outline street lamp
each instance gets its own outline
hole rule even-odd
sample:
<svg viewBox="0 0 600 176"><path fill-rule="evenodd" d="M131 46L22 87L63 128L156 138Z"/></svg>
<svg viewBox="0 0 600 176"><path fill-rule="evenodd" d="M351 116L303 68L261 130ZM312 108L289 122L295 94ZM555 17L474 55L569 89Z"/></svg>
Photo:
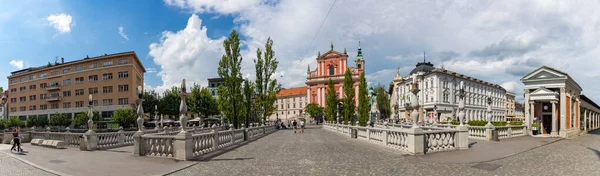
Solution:
<svg viewBox="0 0 600 176"><path fill-rule="evenodd" d="M458 104L459 111L459 116L460 126L463 126L463 120L465 116L464 107L465 109L465 97L464 82L462 81L460 81L459 94L459 106Z"/></svg>
<svg viewBox="0 0 600 176"><path fill-rule="evenodd" d="M144 112L142 104L144 100L142 98L142 88L143 87L139 86L137 88L136 87L138 96L137 103L138 103L137 112L138 118L136 119L138 127L138 132L143 132L143 122L144 122L143 118ZM91 100L91 95L90 98Z"/></svg>
<svg viewBox="0 0 600 176"><path fill-rule="evenodd" d="M492 107L491 109L492 99L490 93L488 93L487 104L488 105L487 108L487 119L488 123L485 125L489 126L493 125L491 123L491 119Z"/></svg>
<svg viewBox="0 0 600 176"><path fill-rule="evenodd" d="M436 116L438 115L437 110L437 105L434 105L434 110L433 123L434 125L437 124L438 117Z"/></svg>
<svg viewBox="0 0 600 176"><path fill-rule="evenodd" d="M411 104L413 107L413 109L411 115L413 122L413 127L411 128L419 128L417 123L419 114L418 112L419 108L419 104L417 96L418 92L420 91L418 87L417 79L417 75L413 73L412 77L413 79L412 84L412 88L411 93L412 91L411 100Z"/></svg>
<svg viewBox="0 0 600 176"><path fill-rule="evenodd" d="M88 110L88 123L87 121L88 125L88 131L92 131L93 123L93 98L91 94L88 97L88 103L89 101Z"/></svg>
<svg viewBox="0 0 600 176"><path fill-rule="evenodd" d="M159 122L158 119L159 121L158 114L158 109L156 104L155 106L155 114L154 118L155 122L155 129L158 129L159 125L158 127ZM162 118L160 122L160 123L162 127Z"/></svg>
<svg viewBox="0 0 600 176"><path fill-rule="evenodd" d="M186 133L187 121L188 119L186 115L187 111L187 107L186 100L187 95L186 88L185 79L182 79L181 89L180 94L180 100L181 98L180 105L180 117L181 131L182 133Z"/></svg>

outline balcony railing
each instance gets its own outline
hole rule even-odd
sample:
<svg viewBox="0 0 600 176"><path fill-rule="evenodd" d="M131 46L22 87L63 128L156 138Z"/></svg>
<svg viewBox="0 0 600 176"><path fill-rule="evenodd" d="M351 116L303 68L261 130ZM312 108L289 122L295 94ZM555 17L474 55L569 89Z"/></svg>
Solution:
<svg viewBox="0 0 600 176"><path fill-rule="evenodd" d="M50 91L55 90L60 90L60 85L52 85L47 87L46 86L46 90Z"/></svg>
<svg viewBox="0 0 600 176"><path fill-rule="evenodd" d="M60 96L52 96L50 97L46 97L46 101L50 102L51 101L60 101Z"/></svg>

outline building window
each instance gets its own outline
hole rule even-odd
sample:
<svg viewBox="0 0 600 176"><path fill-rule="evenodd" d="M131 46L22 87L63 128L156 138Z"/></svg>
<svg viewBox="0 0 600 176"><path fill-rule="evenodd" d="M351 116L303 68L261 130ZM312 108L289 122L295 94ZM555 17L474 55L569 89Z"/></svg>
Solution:
<svg viewBox="0 0 600 176"><path fill-rule="evenodd" d="M89 94L97 94L98 92L98 91L97 87L93 87L95 88L89 88Z"/></svg>
<svg viewBox="0 0 600 176"><path fill-rule="evenodd" d="M84 102L82 101L79 101L75 102L75 107L84 107Z"/></svg>
<svg viewBox="0 0 600 176"><path fill-rule="evenodd" d="M51 75L58 75L59 73L59 71L57 70L53 70L52 72L53 74Z"/></svg>
<svg viewBox="0 0 600 176"><path fill-rule="evenodd" d="M123 71L125 72L118 72L118 77L121 78L128 78L128 71Z"/></svg>
<svg viewBox="0 0 600 176"><path fill-rule="evenodd" d="M30 100L31 101L36 100L36 95L31 95L29 96Z"/></svg>
<svg viewBox="0 0 600 176"><path fill-rule="evenodd" d="M35 90L36 89L36 85L34 84L35 85L30 85L29 88L31 90Z"/></svg>
<svg viewBox="0 0 600 176"><path fill-rule="evenodd" d="M70 97L71 95L71 91L63 91L63 97Z"/></svg>
<svg viewBox="0 0 600 176"><path fill-rule="evenodd" d="M11 91L11 93L16 93L16 88L12 88Z"/></svg>
<svg viewBox="0 0 600 176"><path fill-rule="evenodd" d="M107 106L112 105L112 99L103 99L103 106Z"/></svg>
<svg viewBox="0 0 600 176"><path fill-rule="evenodd" d="M17 102L16 98L11 98L11 103L16 103Z"/></svg>
<svg viewBox="0 0 600 176"><path fill-rule="evenodd" d="M40 94L40 99L42 100L47 99L47 94Z"/></svg>
<svg viewBox="0 0 600 176"><path fill-rule="evenodd" d="M47 83L41 83L40 86L41 89L43 89L47 87Z"/></svg>
<svg viewBox="0 0 600 176"><path fill-rule="evenodd" d="M90 75L88 81L90 82L97 81L98 80L98 76L96 75Z"/></svg>
<svg viewBox="0 0 600 176"><path fill-rule="evenodd" d="M21 96L23 97L19 97L19 102L25 102L26 100L26 96Z"/></svg>
<svg viewBox="0 0 600 176"><path fill-rule="evenodd" d="M329 75L334 75L335 74L335 70L333 65L330 65L329 68Z"/></svg>
<svg viewBox="0 0 600 176"><path fill-rule="evenodd" d="M92 103L93 106L98 106L98 101L97 100L93 100Z"/></svg>
<svg viewBox="0 0 600 176"><path fill-rule="evenodd" d="M138 85L140 85L142 81L140 77L137 75L136 76L136 81Z"/></svg>
<svg viewBox="0 0 600 176"><path fill-rule="evenodd" d="M128 91L128 85L118 85L119 92L124 92Z"/></svg>
<svg viewBox="0 0 600 176"><path fill-rule="evenodd" d="M85 95L84 94L84 89L76 89L75 92L75 96Z"/></svg>
<svg viewBox="0 0 600 176"><path fill-rule="evenodd" d="M48 76L48 73L41 73L40 76L40 78L44 78Z"/></svg>
<svg viewBox="0 0 600 176"><path fill-rule="evenodd" d="M75 78L75 84L82 84L84 81L84 77L79 77Z"/></svg>
<svg viewBox="0 0 600 176"><path fill-rule="evenodd" d="M58 98L59 97L59 93L58 92L56 93L52 93L50 97L53 98Z"/></svg>
<svg viewBox="0 0 600 176"><path fill-rule="evenodd" d="M22 82L26 81L26 77L21 77L20 80L20 82Z"/></svg>
<svg viewBox="0 0 600 176"><path fill-rule="evenodd" d="M19 88L20 90L20 92L25 92L27 88L25 87L27 86L24 86Z"/></svg>
<svg viewBox="0 0 600 176"><path fill-rule="evenodd" d="M71 79L65 79L67 80L63 80L63 86L70 85L71 83Z"/></svg>
<svg viewBox="0 0 600 176"><path fill-rule="evenodd" d="M78 65L80 66L76 66L75 71L83 71L84 70L84 66L82 65Z"/></svg>
<svg viewBox="0 0 600 176"><path fill-rule="evenodd" d="M63 70L63 74L69 73L70 72L70 68L64 68Z"/></svg>
<svg viewBox="0 0 600 176"><path fill-rule="evenodd" d="M104 61L103 63L103 67L105 67L112 66L113 62L114 61L110 60L108 61Z"/></svg>
<svg viewBox="0 0 600 176"><path fill-rule="evenodd" d="M30 111L35 111L36 109L36 105L31 105L29 108Z"/></svg>
<svg viewBox="0 0 600 176"><path fill-rule="evenodd" d="M50 110L51 109L58 109L59 108L58 103L52 103L51 106Z"/></svg>
<svg viewBox="0 0 600 176"><path fill-rule="evenodd" d="M128 59L119 59L118 61L118 65L128 64Z"/></svg>
<svg viewBox="0 0 600 176"><path fill-rule="evenodd" d="M12 85L13 84L17 82L15 81L17 80L13 79L10 81Z"/></svg>
<svg viewBox="0 0 600 176"><path fill-rule="evenodd" d="M98 68L98 63L93 63L89 65L90 70L91 69Z"/></svg>
<svg viewBox="0 0 600 176"><path fill-rule="evenodd" d="M47 110L47 108L48 108L46 104L42 105L40 105L40 110Z"/></svg>
<svg viewBox="0 0 600 176"><path fill-rule="evenodd" d="M128 98L119 98L118 100L118 104L121 105L125 105L130 104L128 102Z"/></svg>
<svg viewBox="0 0 600 176"><path fill-rule="evenodd" d="M26 107L25 106L21 106L19 109L19 111L26 111Z"/></svg>
<svg viewBox="0 0 600 176"><path fill-rule="evenodd" d="M113 77L112 73L105 73L107 74L103 74L103 80L109 80L113 78Z"/></svg>
<svg viewBox="0 0 600 176"><path fill-rule="evenodd" d="M36 75L30 75L29 78L29 80L33 80L36 79Z"/></svg>
<svg viewBox="0 0 600 176"><path fill-rule="evenodd" d="M63 104L63 108L71 108L71 102L66 102L64 103Z"/></svg>
<svg viewBox="0 0 600 176"><path fill-rule="evenodd" d="M59 86L59 83L56 81L52 82L51 81L50 87L55 87Z"/></svg>
<svg viewBox="0 0 600 176"><path fill-rule="evenodd" d="M112 93L113 91L113 86L104 86L103 89L103 93Z"/></svg>

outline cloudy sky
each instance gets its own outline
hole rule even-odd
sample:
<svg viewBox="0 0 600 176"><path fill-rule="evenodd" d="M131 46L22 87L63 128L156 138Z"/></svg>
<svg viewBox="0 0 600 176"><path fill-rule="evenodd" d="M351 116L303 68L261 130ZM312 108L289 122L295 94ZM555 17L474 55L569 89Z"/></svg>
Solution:
<svg viewBox="0 0 600 176"><path fill-rule="evenodd" d="M146 87L161 90L176 84L183 78L206 85L206 78L217 77L216 68L223 50L222 42L232 29L238 30L243 41L243 75L250 78L254 77L253 61L257 47L262 47L269 36L273 39L276 56L281 63L277 75L284 87L300 86L304 84L307 66L316 67L315 58L318 51L327 52L332 42L336 51L347 50L353 61L360 40L365 59L368 81L374 84L388 84L398 68L404 76L422 59L424 50L428 60L439 66L443 64L445 68L501 85L519 96L522 101L523 86L519 79L527 73L543 65L550 66L569 73L584 89L583 93L599 103L600 69L596 69L600 63L600 1L556 1L542 0L534 1L512 0L503 1L483 0L431 0L427 1L379 0L175 0L153 1L120 1L116 0L96 1L0 1L0 62L0 76L4 78L17 69L43 65L63 56L67 61L100 55L134 50L148 71L145 75ZM6 87L8 80L0 81L0 86ZM325 18L331 7L330 14Z"/></svg>

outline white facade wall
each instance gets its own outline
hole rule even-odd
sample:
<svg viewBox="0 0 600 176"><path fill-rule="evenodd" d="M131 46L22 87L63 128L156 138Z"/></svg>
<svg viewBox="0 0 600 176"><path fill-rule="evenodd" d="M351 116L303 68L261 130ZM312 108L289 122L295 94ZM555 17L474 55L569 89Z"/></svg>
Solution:
<svg viewBox="0 0 600 176"><path fill-rule="evenodd" d="M283 121L290 120L300 117L305 117L304 114L305 108L309 103L308 98L307 100L306 94L300 94L298 95L282 97L278 97L278 98L274 104L276 107L276 112L272 114L269 118L271 120L275 120L278 118Z"/></svg>

